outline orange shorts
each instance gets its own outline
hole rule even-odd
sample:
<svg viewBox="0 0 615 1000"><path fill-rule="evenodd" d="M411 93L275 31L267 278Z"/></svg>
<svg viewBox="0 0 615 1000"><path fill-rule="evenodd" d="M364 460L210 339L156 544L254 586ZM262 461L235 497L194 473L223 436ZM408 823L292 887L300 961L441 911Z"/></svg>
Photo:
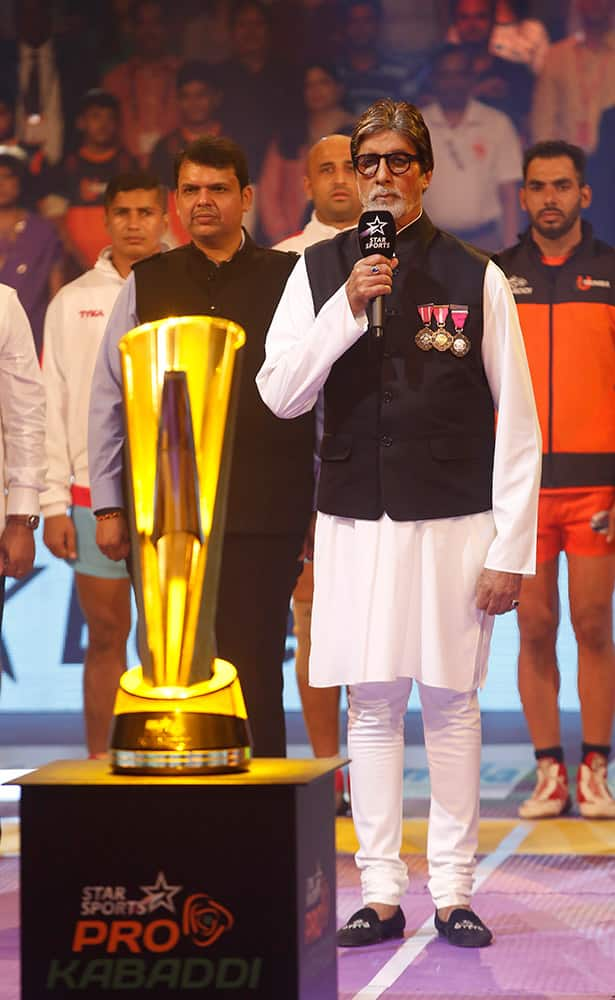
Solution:
<svg viewBox="0 0 615 1000"><path fill-rule="evenodd" d="M544 563L556 557L562 549L567 553L582 556L601 556L615 553L615 543L607 543L605 534L592 531L590 521L592 515L610 508L615 501L615 489L602 487L591 489L561 490L541 490L539 499L538 524L537 563Z"/></svg>

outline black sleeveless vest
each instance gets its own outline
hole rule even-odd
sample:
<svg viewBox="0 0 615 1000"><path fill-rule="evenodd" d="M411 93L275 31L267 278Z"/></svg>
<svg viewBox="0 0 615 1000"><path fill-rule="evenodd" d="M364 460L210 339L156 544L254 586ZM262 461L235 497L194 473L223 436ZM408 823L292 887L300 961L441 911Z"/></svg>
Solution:
<svg viewBox="0 0 615 1000"><path fill-rule="evenodd" d="M364 335L333 365L325 386L325 424L322 444L318 507L323 513L375 521L385 512L396 521L432 519L465 515L491 509L494 439L494 407L481 356L483 325L483 287L488 257L452 236L435 229L425 214L398 235L397 253L400 263L395 273L392 294L386 298L385 335L379 343ZM356 229L307 249L305 257L316 313L347 278L360 253ZM469 310L464 330L472 345L465 357L457 357L450 351L420 350L414 336L423 325L417 306L428 303L467 305ZM455 332L449 313L445 329Z"/></svg>
<svg viewBox="0 0 615 1000"><path fill-rule="evenodd" d="M145 260L134 265L137 314L141 323L169 316L192 315L213 315L233 320L243 327L247 336L242 353L236 429L229 489L226 528L228 533L300 534L306 530L313 504L313 468L314 424L313 413L291 420L280 420L268 410L257 391L255 377L264 360L265 336L287 279L297 260L296 255L257 247L247 235L244 247L229 261L217 268L193 243Z"/></svg>

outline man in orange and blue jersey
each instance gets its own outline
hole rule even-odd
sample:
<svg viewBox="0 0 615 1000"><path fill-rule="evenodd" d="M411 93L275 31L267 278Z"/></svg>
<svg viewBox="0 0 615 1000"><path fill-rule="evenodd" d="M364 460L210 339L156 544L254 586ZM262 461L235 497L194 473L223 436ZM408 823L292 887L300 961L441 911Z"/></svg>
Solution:
<svg viewBox="0 0 615 1000"><path fill-rule="evenodd" d="M571 804L560 733L558 698L560 678L555 649L559 620L558 566L560 551L567 553L570 612L578 648L578 678L583 742L577 776L577 803L582 817L615 818L615 801L608 787L607 770L615 705L615 647L613 642L612 603L615 572L615 249L596 239L580 212L591 203L591 191L584 178L585 156L580 148L559 140L538 143L525 153L521 202L531 225L518 244L496 257L508 277L518 307L543 436L543 466L538 525L537 574L523 581L518 616L520 632L519 689L537 760L537 782L533 793L519 808L523 818L554 817L569 811Z"/></svg>

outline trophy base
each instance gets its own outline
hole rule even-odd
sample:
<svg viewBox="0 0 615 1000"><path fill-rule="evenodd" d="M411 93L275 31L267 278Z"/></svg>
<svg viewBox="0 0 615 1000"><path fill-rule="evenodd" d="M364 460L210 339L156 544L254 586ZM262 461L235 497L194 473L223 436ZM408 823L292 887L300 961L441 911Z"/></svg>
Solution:
<svg viewBox="0 0 615 1000"><path fill-rule="evenodd" d="M141 668L137 667L122 676L117 696L110 752L112 771L123 774L176 776L220 773L247 770L251 756L250 737L244 702L235 668L228 662L216 659L211 679L185 688L155 687L144 682Z"/></svg>
<svg viewBox="0 0 615 1000"><path fill-rule="evenodd" d="M250 746L236 748L230 748L215 750L171 751L123 750L112 748L110 752L113 773L131 773L135 775L156 775L181 776L222 773L247 770L251 756Z"/></svg>

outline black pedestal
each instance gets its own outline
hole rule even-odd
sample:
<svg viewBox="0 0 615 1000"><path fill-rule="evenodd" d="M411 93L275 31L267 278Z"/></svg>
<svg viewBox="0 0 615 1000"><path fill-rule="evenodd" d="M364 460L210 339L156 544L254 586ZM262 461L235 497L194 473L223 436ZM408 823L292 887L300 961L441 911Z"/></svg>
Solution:
<svg viewBox="0 0 615 1000"><path fill-rule="evenodd" d="M107 764L99 761L56 762L22 778L21 848L22 998L26 1000L80 996L107 998L208 996L220 993L246 1000L337 1000L335 933L335 865L333 772L338 761L255 760L248 773L207 777L147 778L112 775Z"/></svg>

